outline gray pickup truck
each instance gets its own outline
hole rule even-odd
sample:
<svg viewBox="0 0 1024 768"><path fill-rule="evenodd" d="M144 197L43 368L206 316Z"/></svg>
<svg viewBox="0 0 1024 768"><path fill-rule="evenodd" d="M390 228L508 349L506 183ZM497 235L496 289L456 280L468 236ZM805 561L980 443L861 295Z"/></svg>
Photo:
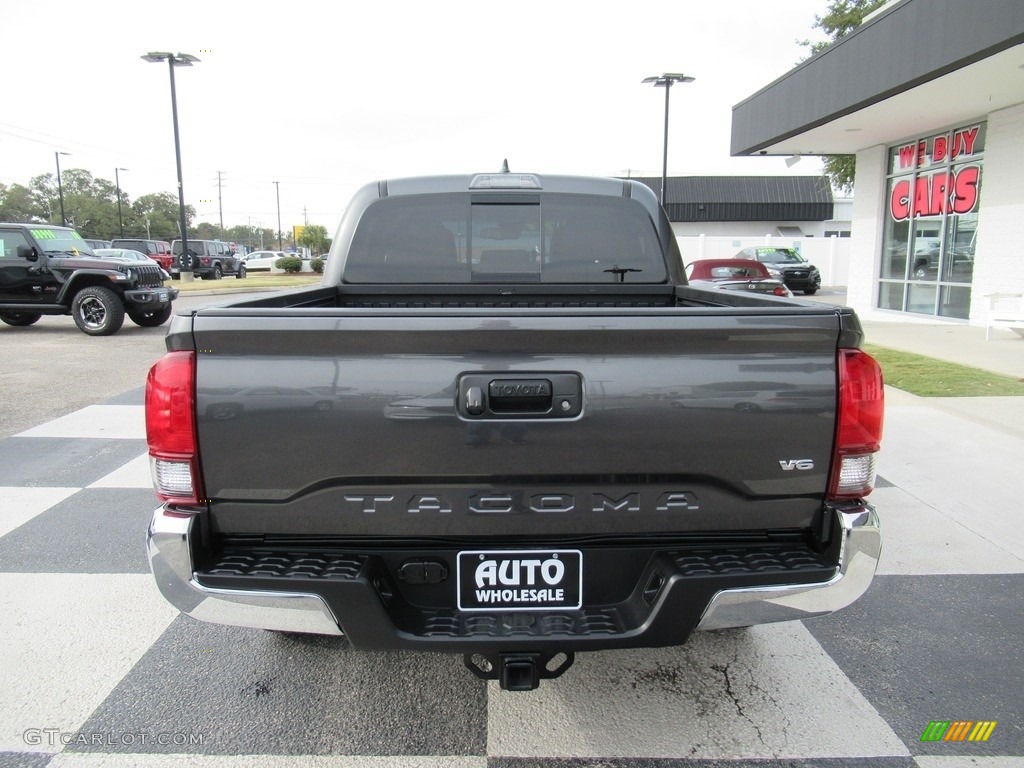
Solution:
<svg viewBox="0 0 1024 768"><path fill-rule="evenodd" d="M321 285L180 313L171 320L165 356L153 367L147 383L145 419L159 505L151 522L147 544L153 575L168 601L198 620L291 632L345 635L355 648L461 652L470 670L511 690L528 690L568 669L578 651L682 644L693 631L814 617L840 609L862 595L873 578L880 549L879 521L869 503L882 428L883 386L877 363L859 349L863 334L853 311L803 300L687 286L669 222L650 190L634 181L503 173L393 180L364 186L345 211Z"/></svg>

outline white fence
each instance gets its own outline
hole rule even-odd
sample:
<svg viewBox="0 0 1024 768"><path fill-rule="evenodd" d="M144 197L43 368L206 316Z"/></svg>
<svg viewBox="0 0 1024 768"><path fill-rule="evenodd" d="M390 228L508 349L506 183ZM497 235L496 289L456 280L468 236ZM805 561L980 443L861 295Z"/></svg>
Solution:
<svg viewBox="0 0 1024 768"><path fill-rule="evenodd" d="M700 259L730 258L743 248L761 246L792 247L799 251L801 255L817 267L822 274L822 286L844 286L848 284L850 261L851 239L832 236L827 238L790 238L768 235L761 237L744 237L676 236L684 265Z"/></svg>

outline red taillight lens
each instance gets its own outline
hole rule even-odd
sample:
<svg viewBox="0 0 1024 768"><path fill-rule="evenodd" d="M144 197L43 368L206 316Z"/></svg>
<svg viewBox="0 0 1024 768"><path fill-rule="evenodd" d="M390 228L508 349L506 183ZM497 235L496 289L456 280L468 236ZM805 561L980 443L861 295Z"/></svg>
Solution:
<svg viewBox="0 0 1024 768"><path fill-rule="evenodd" d="M197 449L194 412L195 353L191 351L169 352L151 368L147 380L145 402L147 437L155 488L159 498L170 501L196 504L200 495L198 478Z"/></svg>
<svg viewBox="0 0 1024 768"><path fill-rule="evenodd" d="M839 349L838 354L839 404L836 446L829 486L829 497L833 499L849 499L863 497L872 491L875 480L877 453L880 449L884 414L884 387L881 369L876 361L866 353L858 349Z"/></svg>

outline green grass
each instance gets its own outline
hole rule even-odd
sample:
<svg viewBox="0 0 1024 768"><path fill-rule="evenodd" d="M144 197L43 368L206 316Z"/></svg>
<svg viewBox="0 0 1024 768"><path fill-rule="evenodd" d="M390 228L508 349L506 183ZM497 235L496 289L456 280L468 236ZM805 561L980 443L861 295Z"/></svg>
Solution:
<svg viewBox="0 0 1024 768"><path fill-rule="evenodd" d="M179 289L183 293L211 290L238 289L250 290L254 289L265 290L295 287L317 284L321 281L322 276L318 274L268 274L248 273L244 279L228 277L218 281L196 279L191 282L183 280L176 280L167 284Z"/></svg>
<svg viewBox="0 0 1024 768"><path fill-rule="evenodd" d="M886 384L922 397L1024 396L1024 380L996 374L979 369L873 345L865 345L864 349L872 355L881 365Z"/></svg>

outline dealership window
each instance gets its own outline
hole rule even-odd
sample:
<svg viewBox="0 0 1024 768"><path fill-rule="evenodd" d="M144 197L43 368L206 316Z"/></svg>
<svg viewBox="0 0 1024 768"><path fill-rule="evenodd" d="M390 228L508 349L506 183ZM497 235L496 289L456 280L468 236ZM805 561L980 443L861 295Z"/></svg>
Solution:
<svg viewBox="0 0 1024 768"><path fill-rule="evenodd" d="M890 147L886 194L887 210L880 269L879 308L929 315L968 319L980 198L986 123L974 123Z"/></svg>

